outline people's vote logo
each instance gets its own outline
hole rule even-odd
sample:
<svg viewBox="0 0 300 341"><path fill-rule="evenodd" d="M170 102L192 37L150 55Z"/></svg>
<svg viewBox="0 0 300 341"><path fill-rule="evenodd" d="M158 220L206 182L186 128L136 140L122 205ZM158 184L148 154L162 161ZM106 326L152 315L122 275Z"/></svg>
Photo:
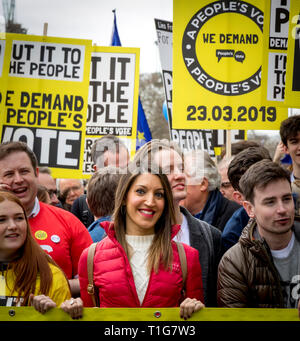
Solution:
<svg viewBox="0 0 300 341"><path fill-rule="evenodd" d="M258 88L261 83L262 46L263 12L255 6L245 1L231 1L220 0L208 4L195 13L188 23L185 29L182 41L182 53L185 65L188 71L197 83L206 89L217 94L229 96L240 95L248 93Z"/></svg>

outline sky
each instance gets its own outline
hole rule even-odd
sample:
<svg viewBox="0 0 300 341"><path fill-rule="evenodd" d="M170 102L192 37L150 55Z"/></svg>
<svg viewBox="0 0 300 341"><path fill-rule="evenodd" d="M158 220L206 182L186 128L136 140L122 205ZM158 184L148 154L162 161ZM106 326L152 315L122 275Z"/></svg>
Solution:
<svg viewBox="0 0 300 341"><path fill-rule="evenodd" d="M156 39L156 34L154 18L171 21L173 20L173 0L126 0L16 0L15 13L15 21L28 29L27 34L42 35L44 23L48 22L48 36L70 38L91 39L93 43L102 46L106 46L110 45L113 25L113 14L112 10L116 8L118 29L122 45L128 47L136 47L140 48L140 73L160 72L161 68L159 59L158 48L155 44ZM2 9L0 3L0 15Z"/></svg>

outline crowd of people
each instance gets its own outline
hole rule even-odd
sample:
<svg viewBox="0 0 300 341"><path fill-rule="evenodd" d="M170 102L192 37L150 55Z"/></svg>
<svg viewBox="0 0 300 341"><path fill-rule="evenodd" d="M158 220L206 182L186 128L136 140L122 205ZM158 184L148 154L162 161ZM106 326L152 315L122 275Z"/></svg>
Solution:
<svg viewBox="0 0 300 341"><path fill-rule="evenodd" d="M180 307L180 316L185 319L205 307L294 308L300 313L300 231L299 216L300 199L300 116L292 116L281 123L280 132L281 141L273 159L267 149L253 141L238 142L232 145L232 156L228 159L225 154L217 164L205 151L197 150L185 153L172 141L154 139L142 146L131 161L127 147L118 137L108 135L95 141L91 151L95 171L88 181L80 179L54 179L48 167L38 167L36 156L24 142L4 142L0 146L0 306L32 306L42 314L54 307L59 307L75 319L83 316L85 307ZM291 161L289 167L281 163L282 156L289 154Z"/></svg>

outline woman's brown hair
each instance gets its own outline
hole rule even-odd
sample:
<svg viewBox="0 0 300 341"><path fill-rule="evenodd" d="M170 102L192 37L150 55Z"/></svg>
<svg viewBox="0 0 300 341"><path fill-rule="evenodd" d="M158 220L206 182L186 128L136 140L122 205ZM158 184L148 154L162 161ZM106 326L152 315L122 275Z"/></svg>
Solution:
<svg viewBox="0 0 300 341"><path fill-rule="evenodd" d="M163 174L155 174L160 180L164 190L165 206L162 214L155 226L155 235L149 250L148 267L149 274L152 269L157 273L161 261L165 269L171 269L172 260L173 255L172 251L171 240L172 224L175 220L175 216L172 193L167 176ZM127 174L121 176L116 192L115 207L113 215L114 226L117 239L124 249L128 257L130 257L129 253L129 248L125 238L126 230L126 208L125 203L128 192L136 178L143 173L138 170L134 171L133 167L129 167Z"/></svg>
<svg viewBox="0 0 300 341"><path fill-rule="evenodd" d="M55 262L44 252L32 236L30 227L25 210L20 200L13 194L7 191L0 190L0 204L6 200L15 203L21 207L27 224L27 233L25 241L21 248L20 247L18 257L10 263L8 268L12 270L14 274L14 287L8 289L18 292L18 301L22 296L23 298L22 306L29 305L29 298L30 294L35 292L37 277L40 277L40 294L48 295L51 287L53 278L49 263L57 266Z"/></svg>

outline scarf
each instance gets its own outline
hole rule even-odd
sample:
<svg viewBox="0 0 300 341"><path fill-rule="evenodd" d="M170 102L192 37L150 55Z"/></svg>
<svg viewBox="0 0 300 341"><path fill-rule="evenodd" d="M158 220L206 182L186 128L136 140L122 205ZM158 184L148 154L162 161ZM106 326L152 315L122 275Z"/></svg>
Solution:
<svg viewBox="0 0 300 341"><path fill-rule="evenodd" d="M215 219L215 217L220 208L222 198L222 194L219 190L218 188L209 193L208 199L202 211L194 215L195 217L208 223L212 225Z"/></svg>

